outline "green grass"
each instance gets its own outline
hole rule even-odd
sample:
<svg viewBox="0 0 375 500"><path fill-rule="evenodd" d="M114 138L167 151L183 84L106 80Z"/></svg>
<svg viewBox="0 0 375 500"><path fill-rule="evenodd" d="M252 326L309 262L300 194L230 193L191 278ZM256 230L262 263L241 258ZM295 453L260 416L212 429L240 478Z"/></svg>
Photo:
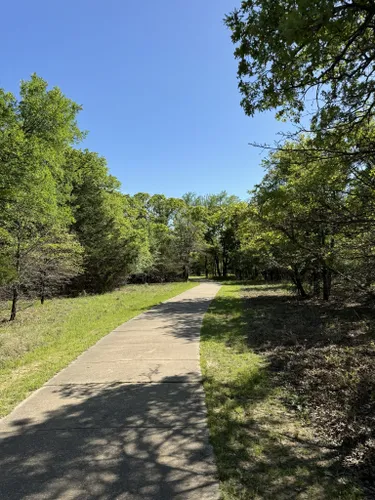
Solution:
<svg viewBox="0 0 375 500"><path fill-rule="evenodd" d="M21 303L21 309L15 322L10 323L4 320L9 316L9 305L2 303L0 311L0 333L0 416L4 416L9 412L32 391L40 387L56 373L66 366L81 353L94 344L102 337L119 325L153 306L186 290L195 286L195 283L174 283L170 284L142 285L127 286L120 290L107 294L67 299L55 299L48 301L42 306L37 303L29 302Z"/></svg>
<svg viewBox="0 0 375 500"><path fill-rule="evenodd" d="M252 333L252 321L262 321L251 308L244 307L243 286L226 282L223 286L204 319L201 337L201 359L211 440L215 451L223 499L254 500L266 499L351 500L362 498L361 494L340 471L334 451L318 442L308 424L299 420L296 415L287 409L283 403L286 389L275 383L268 366L266 357L255 352L248 346Z"/></svg>

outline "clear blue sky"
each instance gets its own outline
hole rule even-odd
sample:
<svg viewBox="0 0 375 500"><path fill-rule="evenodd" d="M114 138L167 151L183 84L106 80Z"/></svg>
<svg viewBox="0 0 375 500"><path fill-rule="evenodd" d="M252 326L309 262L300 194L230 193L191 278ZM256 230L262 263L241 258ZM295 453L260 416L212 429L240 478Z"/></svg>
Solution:
<svg viewBox="0 0 375 500"><path fill-rule="evenodd" d="M270 113L251 118L245 116L241 108L236 79L236 64L229 32L223 24L224 15L240 4L239 0L64 0L23 0L3 3L2 10L0 87L16 92L20 81L35 72L83 106L79 121L89 134L84 146L106 157L110 171L121 180L123 192L162 192L169 196L179 196L188 191L204 194L224 190L245 198L249 189L262 178L261 152L248 146L249 142L273 142L281 126Z"/></svg>

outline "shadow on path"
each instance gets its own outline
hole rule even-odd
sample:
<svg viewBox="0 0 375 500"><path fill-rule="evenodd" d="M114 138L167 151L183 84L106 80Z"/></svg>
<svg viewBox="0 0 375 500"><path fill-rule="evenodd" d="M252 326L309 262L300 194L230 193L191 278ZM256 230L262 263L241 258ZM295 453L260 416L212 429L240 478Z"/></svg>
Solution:
<svg viewBox="0 0 375 500"><path fill-rule="evenodd" d="M186 299L182 301L168 302L157 305L129 323L125 323L124 327L130 330L137 327L138 322L144 322L144 329L152 328L156 335L162 333L162 330L168 331L173 337L188 341L191 340L199 340L200 332L204 314L207 311L212 299L202 297L194 299ZM152 322L149 326L147 322ZM120 330L122 326L117 329Z"/></svg>
<svg viewBox="0 0 375 500"><path fill-rule="evenodd" d="M46 388L58 402L53 409L36 412L37 417L27 416L19 420L10 420L5 432L0 433L0 490L2 499L42 498L47 499L69 498L86 499L141 499L146 500L190 498L205 499L214 498L215 485L214 468L204 420L205 415L200 386L195 384L170 384L164 382L160 384L98 384L51 386Z"/></svg>

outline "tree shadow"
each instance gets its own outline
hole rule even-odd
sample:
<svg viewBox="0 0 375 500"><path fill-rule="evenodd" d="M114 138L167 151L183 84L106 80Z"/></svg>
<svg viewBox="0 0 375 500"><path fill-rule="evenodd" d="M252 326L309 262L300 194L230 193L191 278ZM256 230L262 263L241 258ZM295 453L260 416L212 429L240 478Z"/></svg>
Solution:
<svg viewBox="0 0 375 500"><path fill-rule="evenodd" d="M67 498L114 499L157 499L214 498L217 492L213 459L205 424L205 410L201 388L198 384L185 383L179 384L163 382L155 384L98 384L46 386L39 391L17 412L2 421L0 453L0 490L2 499L42 498L47 499Z"/></svg>
<svg viewBox="0 0 375 500"><path fill-rule="evenodd" d="M158 305L123 325L99 341L92 349L85 352L65 370L58 374L0 423L0 490L2 499L42 498L47 499L68 498L81 499L182 499L218 499L216 472L206 424L206 411L197 354L193 345L194 360L185 365L175 358L146 360L125 357L131 342L145 344L155 342L162 345L155 347L159 354L171 344L182 346L198 341L203 316L211 300L199 296L195 299L173 299ZM164 369L169 362L177 365ZM141 334L146 336L140 341Z"/></svg>
<svg viewBox="0 0 375 500"><path fill-rule="evenodd" d="M256 295L247 297L247 305L250 310L251 318L251 331L248 336L249 344L252 348L265 352L279 348L277 347L296 345L308 349L314 347L324 347L333 345L351 347L366 345L374 338L373 322L375 318L374 310L371 306L355 303L332 302L328 303L310 300L302 300L289 294L281 295L277 289L272 294L264 295L265 289L261 288ZM248 287L244 292L250 292L255 290Z"/></svg>
<svg viewBox="0 0 375 500"><path fill-rule="evenodd" d="M280 407L272 399L273 392L272 388L259 387L258 376L256 381L251 380L240 388L231 384L211 386L211 396L217 399L230 398L230 404L216 404L216 411L220 411L220 421L210 426L211 441L214 447L219 467L219 475L226 491L234 498L285 499L314 499L319 500L344 498L348 488L339 473L339 454L336 447L324 446L311 436L307 429L300 424L296 425L292 415ZM238 406L245 408L243 417L239 413ZM212 384L212 380L207 380L206 386Z"/></svg>
<svg viewBox="0 0 375 500"><path fill-rule="evenodd" d="M330 332L329 306L299 300L290 295L280 296L281 291L272 286L267 290L263 287L245 287L244 298L222 295L216 298L205 321L203 332L204 340L213 345L212 350L229 349L227 373L230 380L220 373L220 363L225 366L226 360L219 357L218 366L210 365L205 376L205 386L209 415L211 439L216 453L220 476L229 498L290 499L313 499L360 498L355 488L344 479L342 466L347 456L340 442L329 437L329 423L321 416L314 423L327 426L326 433L320 434L297 418L294 411L300 403L301 386L310 405L309 410L316 404L316 394L326 394L315 414L327 412L342 423L343 417L338 415L338 405L334 406L326 402L339 387L330 387L331 379L321 379L319 385L312 391L315 370L300 372L300 361L307 367L320 350L333 347L346 349L351 345L359 345L360 339L372 337L363 334L353 337L358 311L358 307L334 305L333 312L334 321L345 323L340 335ZM353 422L362 411L352 404L347 413L347 420ZM262 354L263 363L246 357L247 352ZM231 378L235 366L239 366L236 378ZM248 370L240 368L242 362L247 362Z"/></svg>
<svg viewBox="0 0 375 500"><path fill-rule="evenodd" d="M374 323L375 317L374 308L367 304L338 302L322 303L311 301L299 301L291 297L260 296L247 298L247 303L251 320L248 332L248 343L254 350L265 354L279 384L292 388L295 395L287 402L302 412L306 411L326 438L340 449L340 453L343 464L350 470L356 471L365 486L374 494L375 462L375 375L374 371L375 355L374 343L375 337Z"/></svg>
<svg viewBox="0 0 375 500"><path fill-rule="evenodd" d="M142 316L135 319L145 323L145 329L150 321L152 322L154 331L159 335L164 331L166 335L186 341L195 341L199 340L200 332L204 314L208 309L211 302L210 298L199 297L195 299L185 299L182 301L169 301L158 305L142 313ZM128 322L114 330L118 332L129 328L130 323Z"/></svg>

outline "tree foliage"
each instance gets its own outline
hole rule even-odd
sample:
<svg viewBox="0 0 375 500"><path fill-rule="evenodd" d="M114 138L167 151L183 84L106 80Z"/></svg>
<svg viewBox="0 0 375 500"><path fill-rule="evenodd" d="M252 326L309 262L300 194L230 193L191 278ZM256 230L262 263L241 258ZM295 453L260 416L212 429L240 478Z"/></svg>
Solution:
<svg viewBox="0 0 375 500"><path fill-rule="evenodd" d="M226 17L226 23L232 32L232 40L236 45L235 56L239 62L238 66L239 88L243 97L242 104L247 114L252 115L257 111L277 109L279 117L289 117L298 122L303 113L310 110L308 96L316 100L312 125L317 129L327 129L333 126L341 128L371 119L374 115L375 71L375 47L373 42L375 29L375 5L372 0L243 0L240 8Z"/></svg>
<svg viewBox="0 0 375 500"><path fill-rule="evenodd" d="M370 292L375 278L370 270L373 264L374 220L374 134L375 48L373 43L375 28L375 5L372 0L357 1L325 0L245 0L224 20L231 31L238 65L239 89L242 95L242 105L246 113L251 116L258 111L275 110L279 119L294 121L304 133L289 134L289 140L271 150L264 164L266 175L252 193L249 208L242 224L241 248L261 266L265 275L273 268L280 275L289 275L302 296L306 295L306 287L328 300L334 282L345 283L347 288Z"/></svg>
<svg viewBox="0 0 375 500"><path fill-rule="evenodd" d="M264 161L265 176L250 194L249 202L245 202L224 192L202 196L189 192L181 198L169 198L162 194L138 193L132 196L123 194L118 180L110 175L105 158L92 151L78 149L77 144L85 135L76 125L80 106L69 99L57 88L49 89L47 83L36 75L21 83L19 100L5 90L0 90L0 208L0 283L12 299L12 320L16 317L18 297L22 294L37 295L42 299L61 293L96 293L110 290L127 281L162 281L187 279L191 273L222 278L233 275L240 279L291 279L301 297L314 294L327 300L336 287L371 295L374 281L374 219L375 197L374 155L371 150L375 135L373 121L358 120L350 134L317 130L324 114L315 114L311 131L293 138L271 152ZM268 23L265 13L276 17L284 34L290 30L292 41L298 26L306 26L298 16L307 9L305 23L317 14L319 1L308 8L302 1L291 6L288 2L243 2L240 10L227 18L237 42L242 43L243 58L253 57L243 74L252 77L246 88L257 94L247 94L253 106L248 112L274 107L301 114L302 84L291 94L287 92L289 79L283 77L278 63L261 76L261 66L267 67L273 57L289 58L287 39L274 40L274 31L264 31L265 42L256 58L250 45L257 42L255 22ZM345 102L341 109L345 113L350 109L341 93L347 88L336 86L334 90ZM304 63L300 62L292 83L303 77ZM299 8L296 27L289 19L296 4ZM271 97L272 78L280 79L281 91L274 86ZM323 63L320 59L309 78L318 78L316 71ZM335 118L351 120L349 114L335 114ZM327 94L326 111L335 99ZM319 16L332 7L328 1ZM327 30L334 26L328 19Z"/></svg>

